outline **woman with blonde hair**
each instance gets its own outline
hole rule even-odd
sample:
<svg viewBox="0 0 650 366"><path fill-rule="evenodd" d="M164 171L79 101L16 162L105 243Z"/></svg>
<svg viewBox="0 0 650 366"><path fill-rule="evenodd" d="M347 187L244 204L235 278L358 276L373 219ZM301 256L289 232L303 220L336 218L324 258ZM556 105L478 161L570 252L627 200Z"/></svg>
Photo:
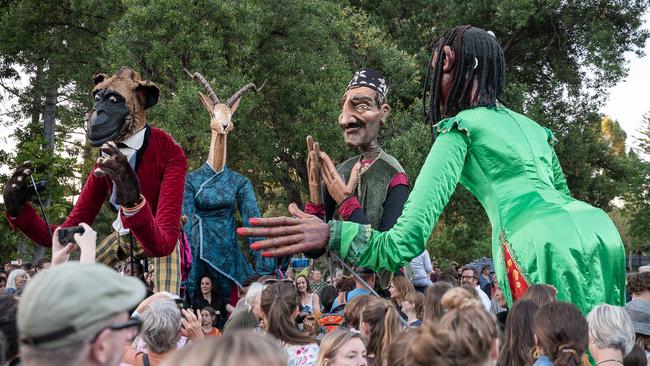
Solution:
<svg viewBox="0 0 650 366"><path fill-rule="evenodd" d="M261 335L252 330L237 330L220 337L211 337L199 342L192 343L168 357L160 366L190 365L195 366L255 366L259 365L272 366L286 366L288 363L286 355L276 341L270 337Z"/></svg>
<svg viewBox="0 0 650 366"><path fill-rule="evenodd" d="M366 357L367 353L365 344L360 334L354 332L338 329L326 335L321 342L320 347L320 351L318 359L316 363L317 366L367 366L367 362Z"/></svg>
<svg viewBox="0 0 650 366"><path fill-rule="evenodd" d="M365 340L368 354L368 365L384 366L386 361L389 348L394 341L399 338L403 331L404 325L399 313L393 304L388 300L377 298L371 298L362 311L360 328L362 337Z"/></svg>
<svg viewBox="0 0 650 366"><path fill-rule="evenodd" d="M293 283L282 282L278 282L269 286L263 290L261 300L261 316L267 333L277 339L282 345L288 356L289 361L289 365L294 365L309 366L314 365L319 352L319 347L314 338L306 335L297 328L295 321L299 311L300 297Z"/></svg>
<svg viewBox="0 0 650 366"><path fill-rule="evenodd" d="M470 365L491 366L496 365L498 354L499 345L497 325L494 316L486 311L480 301L476 299L467 291L461 288L455 288L444 294L442 302L447 311L438 322L427 320L417 330L417 335L409 344L404 365L411 366L439 365L448 366L461 366Z"/></svg>

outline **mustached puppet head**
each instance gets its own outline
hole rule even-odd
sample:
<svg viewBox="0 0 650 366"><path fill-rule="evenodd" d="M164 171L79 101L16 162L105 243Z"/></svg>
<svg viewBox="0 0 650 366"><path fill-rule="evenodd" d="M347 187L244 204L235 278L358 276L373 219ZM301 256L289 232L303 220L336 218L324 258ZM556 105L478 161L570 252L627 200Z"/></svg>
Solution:
<svg viewBox="0 0 650 366"><path fill-rule="evenodd" d="M152 82L148 80L142 80L139 74L130 68L122 67L117 73L110 78L104 74L100 74L94 77L95 86L92 92L94 99L94 106L88 122L88 131L87 136L92 146L98 147L109 141L120 142L142 129L146 123L145 110L157 104L160 92L158 87Z"/></svg>

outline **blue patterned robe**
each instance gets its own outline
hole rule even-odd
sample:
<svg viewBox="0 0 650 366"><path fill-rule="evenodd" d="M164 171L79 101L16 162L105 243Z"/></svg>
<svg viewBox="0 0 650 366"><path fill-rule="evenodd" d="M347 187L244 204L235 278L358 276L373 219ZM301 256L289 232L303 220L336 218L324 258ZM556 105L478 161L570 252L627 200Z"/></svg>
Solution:
<svg viewBox="0 0 650 366"><path fill-rule="evenodd" d="M249 218L261 216L252 185L246 177L225 167L221 173L216 173L207 162L198 169L187 174L186 178L183 205L183 214L190 218L184 229L188 236L192 250L193 262L187 285L189 294L193 297L201 277L209 273L217 281L213 285L215 292L227 297L233 281L239 288L246 278L254 274L253 269L241 249L237 240L235 215L238 208L244 226L249 226L248 222ZM275 270L276 263L274 259L261 257L259 252L251 251L251 255L255 262L255 272L260 275L269 274ZM249 237L248 245L257 240Z"/></svg>

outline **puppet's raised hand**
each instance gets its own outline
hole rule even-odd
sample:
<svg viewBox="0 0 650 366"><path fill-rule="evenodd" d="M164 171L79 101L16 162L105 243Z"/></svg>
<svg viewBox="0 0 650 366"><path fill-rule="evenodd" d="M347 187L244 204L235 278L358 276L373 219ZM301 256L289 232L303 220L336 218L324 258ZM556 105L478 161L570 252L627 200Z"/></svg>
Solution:
<svg viewBox="0 0 650 366"><path fill-rule="evenodd" d="M314 204L322 204L322 197L320 185L321 176L320 175L320 167L319 154L320 150L319 143L313 140L312 136L307 136L307 147L308 151L307 162L308 182L310 195L310 202Z"/></svg>
<svg viewBox="0 0 650 366"><path fill-rule="evenodd" d="M305 214L304 219L285 217L263 218L253 218L248 221L253 227L241 227L237 229L237 233L242 236L249 237L266 237L266 239L256 242L251 245L251 249L256 250L261 250L264 257L280 257L317 250L326 247L329 237L329 225L315 216Z"/></svg>
<svg viewBox="0 0 650 366"><path fill-rule="evenodd" d="M29 187L28 180L32 173L31 168L31 161L27 161L18 166L4 187L3 196L6 209L10 216L14 216L18 215L28 200L34 193L34 189Z"/></svg>
<svg viewBox="0 0 650 366"><path fill-rule="evenodd" d="M130 208L135 206L141 202L140 193L139 180L136 173L130 165L125 155L123 155L113 141L103 144L99 150L108 156L106 157L99 157L96 162L96 168L93 173L96 177L109 177L115 184L116 203L126 208Z"/></svg>
<svg viewBox="0 0 650 366"><path fill-rule="evenodd" d="M361 165L358 161L352 169L350 177L347 183L345 183L337 171L335 166L327 154L321 151L319 155L321 163L321 169L322 177L332 198L339 204L340 204L353 193L354 188L356 184Z"/></svg>

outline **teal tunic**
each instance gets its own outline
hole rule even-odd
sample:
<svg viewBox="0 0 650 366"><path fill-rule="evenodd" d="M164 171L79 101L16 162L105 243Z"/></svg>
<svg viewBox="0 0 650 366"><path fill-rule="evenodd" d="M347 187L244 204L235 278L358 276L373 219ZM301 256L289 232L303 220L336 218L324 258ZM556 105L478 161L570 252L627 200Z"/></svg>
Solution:
<svg viewBox="0 0 650 366"><path fill-rule="evenodd" d="M500 286L510 303L520 297L528 286L538 283L552 284L557 288L559 299L575 303L584 313L599 303L624 304L625 270L625 256L622 242L615 226L603 211L571 197L552 145L555 141L550 131L524 116L502 107L494 108L479 107L463 111L454 117L442 121L435 126L437 138L418 177L401 216L392 230L382 233L374 231L369 226L337 221L331 221L329 247L350 261L376 270L384 268L395 270L422 252L440 214L459 182L478 198L488 215L492 229L492 252Z"/></svg>

